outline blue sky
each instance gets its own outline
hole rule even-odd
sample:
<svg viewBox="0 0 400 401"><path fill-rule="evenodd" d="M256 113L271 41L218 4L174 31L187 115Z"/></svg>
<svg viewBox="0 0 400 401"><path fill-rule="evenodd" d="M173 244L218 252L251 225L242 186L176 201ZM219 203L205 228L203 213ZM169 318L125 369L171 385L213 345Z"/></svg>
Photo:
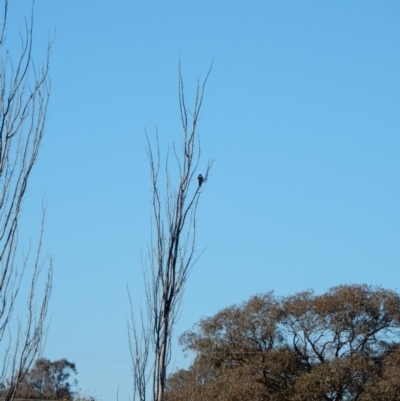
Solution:
<svg viewBox="0 0 400 401"><path fill-rule="evenodd" d="M24 213L26 235L35 235L43 195L47 201L46 248L54 257L55 270L48 339L44 355L52 360L65 357L77 364L80 388L105 400L115 399L118 388L120 399L127 399L132 386L126 324L129 313L127 284L137 306L143 296L141 258L149 239L150 186L144 130L152 134L157 123L164 151L181 137L177 91L178 61L180 57L188 104L193 97L196 79L204 77L213 60L213 68L206 91L199 129L205 166L209 156L216 159L199 207L198 250L208 247L193 271L187 286L181 318L174 332L179 335L204 316L210 316L225 307L248 299L251 294L273 290L281 296L313 287L319 294L340 283L366 283L399 290L400 192L399 184L400 116L400 3L396 1L175 1L37 0L35 11L35 54L40 62L48 36L57 29L51 62L52 94L44 143L29 188ZM13 29L29 11L28 1L18 0L10 3ZM174 348L172 369L188 365L179 346Z"/></svg>

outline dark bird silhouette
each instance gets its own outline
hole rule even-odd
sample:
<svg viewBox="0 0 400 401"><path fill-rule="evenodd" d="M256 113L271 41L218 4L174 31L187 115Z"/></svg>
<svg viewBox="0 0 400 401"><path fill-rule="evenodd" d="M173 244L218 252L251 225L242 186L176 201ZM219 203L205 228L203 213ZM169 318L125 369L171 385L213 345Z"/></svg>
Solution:
<svg viewBox="0 0 400 401"><path fill-rule="evenodd" d="M202 184L203 184L204 180L203 176L201 175L203 174L199 174L198 176L198 180L199 186L200 188Z"/></svg>

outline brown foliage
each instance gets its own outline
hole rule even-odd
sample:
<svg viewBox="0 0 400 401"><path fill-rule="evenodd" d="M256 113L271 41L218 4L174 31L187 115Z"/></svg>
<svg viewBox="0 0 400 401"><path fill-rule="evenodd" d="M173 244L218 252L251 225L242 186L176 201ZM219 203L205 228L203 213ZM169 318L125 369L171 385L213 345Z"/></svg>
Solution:
<svg viewBox="0 0 400 401"><path fill-rule="evenodd" d="M266 400L301 401L324 400L328 401L357 400L398 400L400 389L398 382L400 371L400 296L392 291L365 285L343 285L330 289L326 294L316 296L311 290L282 298L275 297L272 293L255 296L245 303L227 308L210 318L202 319L195 330L184 333L180 340L185 349L195 352L195 359L188 371L180 370L169 378L166 400Z"/></svg>
<svg viewBox="0 0 400 401"><path fill-rule="evenodd" d="M15 399L21 399L44 400L63 400L68 401L73 399L73 394L69 380L70 376L77 373L75 364L63 359L52 362L46 358L42 358L37 360L32 368L25 376L15 393ZM76 384L76 380L74 380L71 385Z"/></svg>

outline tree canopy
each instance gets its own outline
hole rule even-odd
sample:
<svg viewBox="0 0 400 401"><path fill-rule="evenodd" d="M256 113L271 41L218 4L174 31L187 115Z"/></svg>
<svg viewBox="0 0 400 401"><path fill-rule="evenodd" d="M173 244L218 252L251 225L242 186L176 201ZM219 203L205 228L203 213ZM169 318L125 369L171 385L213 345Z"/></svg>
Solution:
<svg viewBox="0 0 400 401"><path fill-rule="evenodd" d="M74 392L72 390L72 386L76 384L76 380L69 382L71 375L77 373L75 364L65 359L61 359L53 362L45 358L37 359L33 366L26 375L16 391L15 396L16 399L49 400L63 400L68 401L73 399ZM7 385L2 387L6 389Z"/></svg>
<svg viewBox="0 0 400 401"><path fill-rule="evenodd" d="M166 395L167 401L192 400L250 400L303 401L398 400L400 392L400 302L400 295L390 290L364 285L340 285L321 295L317 295L312 291L306 291L287 297L277 297L272 292L252 297L246 302L226 308L212 317L201 319L194 329L183 334L179 340L184 348L195 353L195 358L188 370L179 370L169 377Z"/></svg>

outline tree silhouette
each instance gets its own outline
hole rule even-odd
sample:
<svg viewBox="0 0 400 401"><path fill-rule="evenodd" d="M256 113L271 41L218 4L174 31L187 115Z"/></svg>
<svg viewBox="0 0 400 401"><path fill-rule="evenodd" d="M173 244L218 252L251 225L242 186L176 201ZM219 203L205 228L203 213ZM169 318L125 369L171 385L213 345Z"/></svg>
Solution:
<svg viewBox="0 0 400 401"><path fill-rule="evenodd" d="M185 100L182 75L179 67L179 103L183 134L182 142L179 150L173 145L173 151L179 175L174 187L174 179L170 173L168 156L165 166L165 180L166 192L164 196L161 188L160 179L161 160L159 142L157 132L155 148L151 144L147 135L147 153L150 165L152 196L152 238L149 247L147 262L144 267L146 295L146 307L145 316L141 314L141 323L140 328L132 315L132 323L129 330L130 345L133 367L135 394L141 401L145 401L147 384L151 380L153 401L163 401L167 375L167 367L170 359L172 334L179 312L184 288L191 270L197 259L195 254L196 236L196 213L203 187L198 186L192 187L200 161L201 151L197 128L206 85L211 69L208 72L202 84L198 80L193 108L189 124L188 111ZM206 181L213 162L209 160L204 173L204 181ZM153 352L153 365L148 369L149 355Z"/></svg>

